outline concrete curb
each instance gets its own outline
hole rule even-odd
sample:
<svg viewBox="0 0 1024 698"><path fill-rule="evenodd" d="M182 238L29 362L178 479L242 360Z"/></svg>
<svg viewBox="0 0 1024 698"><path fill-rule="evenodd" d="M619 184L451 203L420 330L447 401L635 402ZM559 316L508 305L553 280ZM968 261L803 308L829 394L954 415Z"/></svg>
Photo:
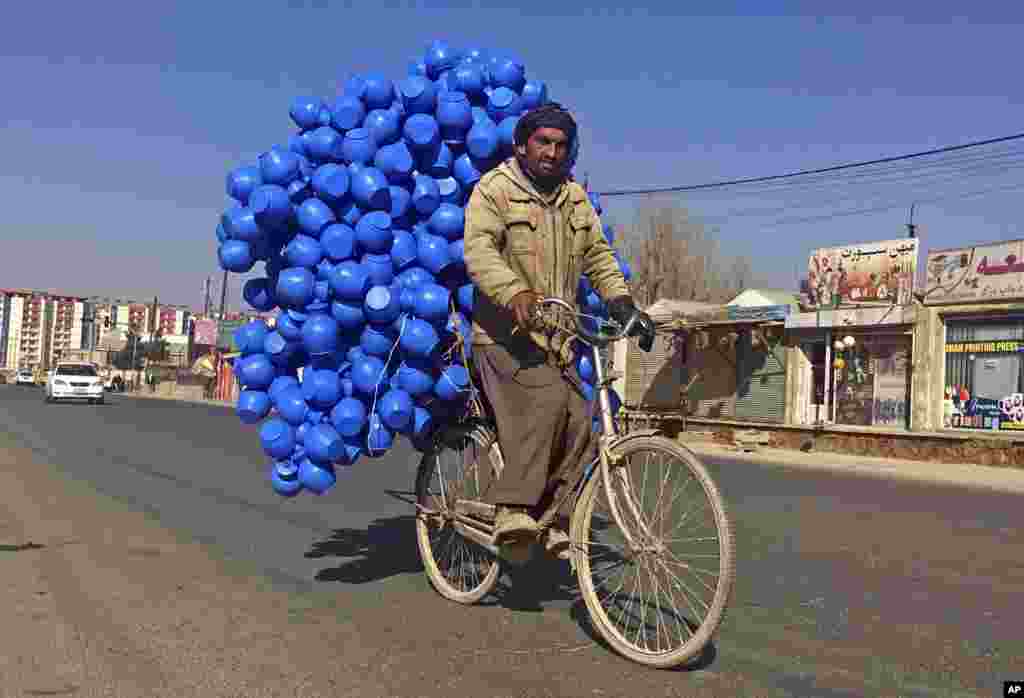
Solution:
<svg viewBox="0 0 1024 698"><path fill-rule="evenodd" d="M957 486L992 491L1024 494L1024 470L1011 467L1000 467L972 464L953 464L841 454L826 452L807 453L782 449L761 447L754 452L737 451L734 447L711 441L695 439L681 439L680 443L689 448L702 457L733 460L760 465L771 465L797 468L806 470L840 472L859 476Z"/></svg>
<svg viewBox="0 0 1024 698"><path fill-rule="evenodd" d="M231 402L203 399L193 399L155 394L131 393L108 393L108 395L127 398L137 399L182 402L192 404L200 404L225 407L231 407L235 406Z"/></svg>

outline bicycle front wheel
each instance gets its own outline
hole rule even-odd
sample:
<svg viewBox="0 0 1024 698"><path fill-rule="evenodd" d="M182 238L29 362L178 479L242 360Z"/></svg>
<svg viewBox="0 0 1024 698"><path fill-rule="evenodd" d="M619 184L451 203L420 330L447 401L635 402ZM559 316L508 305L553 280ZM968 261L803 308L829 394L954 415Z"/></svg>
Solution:
<svg viewBox="0 0 1024 698"><path fill-rule="evenodd" d="M735 571L735 544L724 502L706 468L689 450L662 436L630 438L614 448L610 488L619 517L613 516L602 477L591 478L574 512L572 526L573 556L582 594L596 628L617 652L638 663L659 668L673 667L692 660L704 649L722 621L731 592ZM628 527L628 538L620 526Z"/></svg>

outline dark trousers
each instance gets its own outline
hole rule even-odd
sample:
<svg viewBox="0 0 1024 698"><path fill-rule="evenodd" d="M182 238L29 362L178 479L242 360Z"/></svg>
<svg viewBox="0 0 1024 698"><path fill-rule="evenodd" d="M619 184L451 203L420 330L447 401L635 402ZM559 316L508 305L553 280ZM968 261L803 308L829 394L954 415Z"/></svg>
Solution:
<svg viewBox="0 0 1024 698"><path fill-rule="evenodd" d="M528 507L537 518L573 484L589 461L596 441L592 437L592 414L590 405L560 371L546 361L543 352L526 339L522 344L498 345L474 345L473 355L484 393L495 416L498 438L505 464L501 477L485 493L486 501L498 505ZM560 513L568 515L571 502L565 502Z"/></svg>

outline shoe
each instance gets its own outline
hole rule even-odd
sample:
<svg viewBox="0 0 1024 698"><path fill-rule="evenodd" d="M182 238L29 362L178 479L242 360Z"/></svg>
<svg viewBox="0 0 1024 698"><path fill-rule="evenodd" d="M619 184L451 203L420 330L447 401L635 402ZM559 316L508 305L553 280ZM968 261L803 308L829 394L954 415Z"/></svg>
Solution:
<svg viewBox="0 0 1024 698"><path fill-rule="evenodd" d="M506 543L536 537L539 531L538 522L523 509L511 507L499 507L495 520L494 541L497 546Z"/></svg>
<svg viewBox="0 0 1024 698"><path fill-rule="evenodd" d="M545 547L548 553L553 555L562 560L568 560L570 556L570 552L571 548L569 535L559 528L552 527L548 529L545 543Z"/></svg>

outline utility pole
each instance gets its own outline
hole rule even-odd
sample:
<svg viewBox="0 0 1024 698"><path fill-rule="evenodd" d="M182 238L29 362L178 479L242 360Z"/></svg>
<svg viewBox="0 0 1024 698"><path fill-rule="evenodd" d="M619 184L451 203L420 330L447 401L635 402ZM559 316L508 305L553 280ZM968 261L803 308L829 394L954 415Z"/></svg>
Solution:
<svg viewBox="0 0 1024 698"><path fill-rule="evenodd" d="M210 299L211 283L212 279L208 276L205 280L204 285L204 298L203 313L204 317L210 314L211 297Z"/></svg>
<svg viewBox="0 0 1024 698"><path fill-rule="evenodd" d="M912 239L916 238L916 226L913 222L914 211L916 204L911 204L908 223L906 225L908 232L908 238Z"/></svg>
<svg viewBox="0 0 1024 698"><path fill-rule="evenodd" d="M225 318L226 301L228 277L228 271L225 270L223 276L221 290L219 318L222 322Z"/></svg>

